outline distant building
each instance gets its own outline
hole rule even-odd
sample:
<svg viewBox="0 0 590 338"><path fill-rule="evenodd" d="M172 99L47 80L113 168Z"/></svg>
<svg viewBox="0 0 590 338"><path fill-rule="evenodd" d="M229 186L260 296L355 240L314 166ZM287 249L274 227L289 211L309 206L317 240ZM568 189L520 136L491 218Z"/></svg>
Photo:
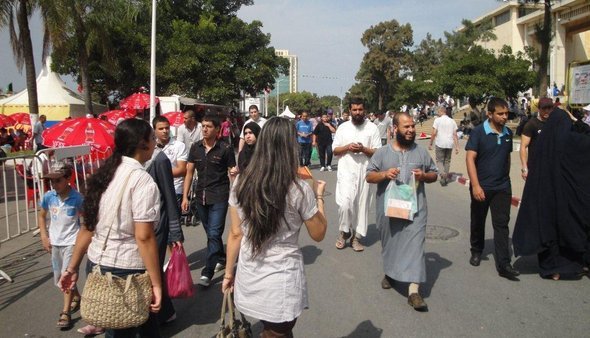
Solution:
<svg viewBox="0 0 590 338"><path fill-rule="evenodd" d="M296 55L289 54L289 50L275 50L275 55L286 58L288 59L290 64L289 69L289 73L285 75L281 75L275 80L278 82L279 94L284 93L294 93L298 92L298 59ZM270 94L270 96L276 96L276 87ZM274 84L277 86L277 83Z"/></svg>
<svg viewBox="0 0 590 338"><path fill-rule="evenodd" d="M550 52L550 62L548 67L549 85L555 83L560 87L566 83L568 65L572 62L586 61L590 59L590 3L586 0L561 0L553 3L552 12L553 39ZM531 4L522 5L513 0L503 4L473 21L474 25L481 24L491 21L497 40L478 43L483 47L499 51L505 44L512 48L513 53L523 52L528 45L541 50L535 36L535 27L543 22L544 6L542 0L539 5Z"/></svg>

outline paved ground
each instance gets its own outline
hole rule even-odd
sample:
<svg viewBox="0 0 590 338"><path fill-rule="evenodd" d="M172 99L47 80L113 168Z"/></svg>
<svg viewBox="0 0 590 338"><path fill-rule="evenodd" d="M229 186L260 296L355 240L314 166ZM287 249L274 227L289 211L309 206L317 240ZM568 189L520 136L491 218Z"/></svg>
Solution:
<svg viewBox="0 0 590 338"><path fill-rule="evenodd" d="M519 283L497 277L493 264L491 228L488 224L487 245L481 267L469 266L469 202L468 189L455 182L443 188L437 183L427 185L429 211L429 238L426 245L427 282L420 288L431 310L425 314L416 312L406 304L406 285L398 285L397 289L382 290L380 286L382 275L379 235L375 225L370 225L368 235L364 242L367 247L363 253L355 253L349 248L339 251L334 246L337 230L337 214L333 195L336 179L336 172L319 172L316 168L313 175L328 182L326 204L329 227L326 239L320 243L314 243L303 229L299 240L305 260L309 292L310 308L303 313L294 329L297 337L457 337L461 336L502 337L589 337L590 280L587 276L579 280L554 282L540 279L537 274L535 257L520 257L513 262L522 273ZM38 239L27 234L2 245L0 249L0 267L16 278L12 285L0 280L0 324L2 337L74 337L80 335L73 330L61 332L54 326L61 308L61 296L52 283L49 256L42 251ZM198 287L194 299L174 301L179 317L176 322L161 331L165 337L212 337L216 333L221 302L220 283L223 275L220 271L209 289ZM201 227L185 229L186 245L194 281L197 281L204 263L206 238ZM512 177L515 195L521 195L522 187L518 166L513 166ZM452 171L465 174L464 156L462 152L452 161ZM83 325L77 312L74 316L76 329ZM253 319L255 335L262 326ZM518 210L513 206L511 228ZM446 235L457 235L447 240L439 239ZM374 222L374 215L370 215L370 223ZM511 159L516 163L517 153Z"/></svg>

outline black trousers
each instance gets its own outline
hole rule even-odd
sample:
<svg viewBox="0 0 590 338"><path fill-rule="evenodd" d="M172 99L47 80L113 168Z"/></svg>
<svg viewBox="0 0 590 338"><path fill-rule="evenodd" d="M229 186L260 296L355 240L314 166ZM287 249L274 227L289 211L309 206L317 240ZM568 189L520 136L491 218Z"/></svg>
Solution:
<svg viewBox="0 0 590 338"><path fill-rule="evenodd" d="M311 163L311 154L312 148L311 143L299 143L300 147L300 166L309 166Z"/></svg>
<svg viewBox="0 0 590 338"><path fill-rule="evenodd" d="M510 218L511 196L511 189L496 191L484 191L486 199L481 202L474 199L470 187L471 203L471 223L470 227L471 231L470 237L471 247L471 252L481 254L485 246L485 226L488 210L491 210L492 223L494 234L495 257L496 267L500 268L510 264L509 239L509 230L508 225Z"/></svg>
<svg viewBox="0 0 590 338"><path fill-rule="evenodd" d="M331 166L332 158L333 157L332 144L326 144L318 143L318 153L321 167Z"/></svg>

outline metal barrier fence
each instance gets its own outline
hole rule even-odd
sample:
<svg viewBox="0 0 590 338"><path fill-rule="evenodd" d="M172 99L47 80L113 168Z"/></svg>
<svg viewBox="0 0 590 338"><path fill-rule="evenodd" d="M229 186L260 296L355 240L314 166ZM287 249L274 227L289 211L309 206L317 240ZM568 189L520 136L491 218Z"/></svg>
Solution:
<svg viewBox="0 0 590 338"><path fill-rule="evenodd" d="M65 161L71 164L74 169L70 184L83 194L86 189L86 178L93 173L101 165L101 160L96 156L92 154L90 146L71 146L73 147L51 148L42 150L33 155L19 156L4 158L0 158L0 182L2 186L0 190L0 248L3 243L27 233L32 232L35 236L38 232L38 213L39 209L38 202L47 190L51 189L50 182L44 178L52 164L57 161ZM0 269L0 278L12 281L10 277Z"/></svg>

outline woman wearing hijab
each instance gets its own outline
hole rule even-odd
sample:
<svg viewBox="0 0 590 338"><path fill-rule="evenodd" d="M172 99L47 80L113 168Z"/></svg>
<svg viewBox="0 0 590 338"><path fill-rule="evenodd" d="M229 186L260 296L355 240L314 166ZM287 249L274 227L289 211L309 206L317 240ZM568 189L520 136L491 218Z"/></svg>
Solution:
<svg viewBox="0 0 590 338"><path fill-rule="evenodd" d="M588 272L588 265L590 261L590 178L587 174L590 169L590 127L563 110L556 107L548 119L534 147L535 155L532 165L533 169L527 178L513 236L513 243L516 256L538 254L540 277L558 280L562 277L574 278Z"/></svg>
<svg viewBox="0 0 590 338"><path fill-rule="evenodd" d="M260 134L261 128L256 122L251 122L246 124L244 128L244 135L245 145L242 149L238 156L238 164L239 172L244 172L250 161L255 148L258 135Z"/></svg>

